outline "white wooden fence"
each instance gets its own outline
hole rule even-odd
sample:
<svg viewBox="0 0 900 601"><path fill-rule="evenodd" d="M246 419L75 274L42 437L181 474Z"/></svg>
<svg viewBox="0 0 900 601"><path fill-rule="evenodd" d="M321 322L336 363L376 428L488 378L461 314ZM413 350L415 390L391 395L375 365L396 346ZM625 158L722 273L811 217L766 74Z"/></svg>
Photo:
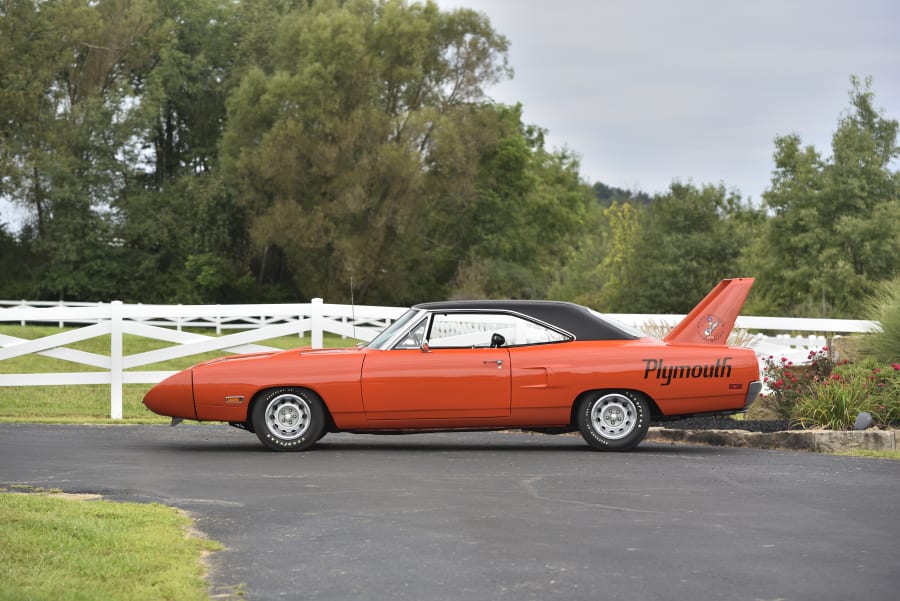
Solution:
<svg viewBox="0 0 900 601"><path fill-rule="evenodd" d="M0 334L0 372L3 360L37 354L99 369L95 371L14 374L0 373L0 386L29 386L97 384L110 386L112 419L122 419L122 384L151 384L159 382L175 372L137 369L163 361L214 351L241 353L274 350L254 343L287 335L303 336L310 331L312 347L322 348L324 331L355 340L370 340L381 330L404 312L405 308L327 304L318 298L310 303L250 305L150 305L113 303L59 303L12 301L0 301L0 323L69 325L77 328L32 340ZM753 317L740 316L735 326L747 329L784 332L807 332L837 334L870 331L878 325L868 321ZM798 337L794 335L766 336L758 333L751 344L761 356L785 356L796 363L805 362L809 350L817 350L826 345L826 337L818 335ZM129 355L123 353L123 334L129 334L172 343L166 348ZM646 323L675 325L684 316L674 315L617 314L609 316L639 328ZM109 356L67 348L72 343L110 334ZM215 328L216 336L183 331L189 329ZM226 330L240 330L220 336Z"/></svg>
<svg viewBox="0 0 900 601"><path fill-rule="evenodd" d="M159 362L214 351L240 353L276 350L252 343L277 337L310 333L312 347L321 348L325 331L350 338L368 340L404 312L404 308L336 305L324 304L320 298L310 303L258 305L127 305L120 302L74 306L13 306L0 310L0 323L46 323L79 326L75 329L33 340L28 340L0 334L0 361L31 354L37 354L97 368L102 371L19 374L0 374L0 386L22 386L108 384L111 388L111 419L122 419L122 384L150 384L158 382L175 373L170 371L144 371L136 369ZM129 334L174 343L166 348L129 355L123 353L123 334ZM69 344L110 334L110 356L65 348ZM238 329L242 331L221 336L212 336L187 332L183 328L215 328L218 334L224 329Z"/></svg>

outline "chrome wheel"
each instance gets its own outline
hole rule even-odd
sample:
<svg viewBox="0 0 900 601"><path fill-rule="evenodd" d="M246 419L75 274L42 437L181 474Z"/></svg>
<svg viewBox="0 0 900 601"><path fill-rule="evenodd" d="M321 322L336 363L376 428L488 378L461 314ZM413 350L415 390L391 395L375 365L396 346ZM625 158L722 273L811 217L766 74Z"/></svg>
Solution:
<svg viewBox="0 0 900 601"><path fill-rule="evenodd" d="M601 436L610 440L618 440L624 438L633 431L637 423L637 411L633 402L629 397L616 393L606 395L598 399L591 407L590 418L593 426Z"/></svg>
<svg viewBox="0 0 900 601"><path fill-rule="evenodd" d="M307 400L298 395L291 393L285 393L276 396L267 403L265 411L265 422L267 430L272 434L282 440L287 441L295 440L303 436L309 428L310 423L311 409Z"/></svg>
<svg viewBox="0 0 900 601"><path fill-rule="evenodd" d="M277 451L303 451L313 446L323 436L328 418L328 412L321 398L314 392L306 388L292 387L283 387L262 391L254 398L250 422L252 429L265 447Z"/></svg>
<svg viewBox="0 0 900 601"><path fill-rule="evenodd" d="M648 399L638 391L598 391L584 395L576 408L576 423L583 437L589 445L598 450L619 451L630 450L639 444L649 429L650 407Z"/></svg>

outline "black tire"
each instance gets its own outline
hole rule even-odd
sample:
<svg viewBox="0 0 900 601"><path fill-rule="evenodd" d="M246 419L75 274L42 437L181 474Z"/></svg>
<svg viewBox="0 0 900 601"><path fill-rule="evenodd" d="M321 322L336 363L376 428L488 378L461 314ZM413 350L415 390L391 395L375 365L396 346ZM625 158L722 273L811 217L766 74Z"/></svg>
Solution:
<svg viewBox="0 0 900 601"><path fill-rule="evenodd" d="M642 441L648 431L650 420L649 404L643 395L629 391L606 391L587 394L581 400L576 413L576 419L579 430L587 443L594 449L612 451L626 451L634 448Z"/></svg>
<svg viewBox="0 0 900 601"><path fill-rule="evenodd" d="M326 411L320 397L311 391L299 388L279 388L263 392L253 405L251 422L258 438L267 448L277 451L303 451L315 444L322 436L326 422Z"/></svg>

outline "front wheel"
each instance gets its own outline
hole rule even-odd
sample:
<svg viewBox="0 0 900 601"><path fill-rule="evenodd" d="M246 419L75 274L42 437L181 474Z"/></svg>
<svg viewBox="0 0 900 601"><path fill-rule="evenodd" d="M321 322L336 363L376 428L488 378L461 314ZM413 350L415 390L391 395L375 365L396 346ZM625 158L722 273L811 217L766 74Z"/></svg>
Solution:
<svg viewBox="0 0 900 601"><path fill-rule="evenodd" d="M281 388L265 392L255 403L252 412L252 426L260 441L270 449L278 451L303 451L314 445L322 436L326 421L324 405L316 394L308 390L296 388Z"/></svg>
<svg viewBox="0 0 900 601"><path fill-rule="evenodd" d="M630 450L638 445L646 434L649 427L650 412L648 402L642 394L627 391L591 393L583 398L577 410L577 424L583 437L590 446L598 450L621 451Z"/></svg>

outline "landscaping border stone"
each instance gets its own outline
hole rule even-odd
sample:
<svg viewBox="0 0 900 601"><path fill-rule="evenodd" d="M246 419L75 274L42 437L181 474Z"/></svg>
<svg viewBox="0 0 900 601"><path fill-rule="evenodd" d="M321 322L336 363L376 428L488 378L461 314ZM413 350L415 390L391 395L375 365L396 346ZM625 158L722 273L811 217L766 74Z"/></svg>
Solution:
<svg viewBox="0 0 900 601"><path fill-rule="evenodd" d="M800 430L765 433L742 430L713 430L671 429L651 426L645 439L649 442L692 444L703 444L715 446L726 446L748 448L801 450L823 452L838 452L852 450L865 450L888 451L898 449L896 430L835 431L827 430Z"/></svg>

